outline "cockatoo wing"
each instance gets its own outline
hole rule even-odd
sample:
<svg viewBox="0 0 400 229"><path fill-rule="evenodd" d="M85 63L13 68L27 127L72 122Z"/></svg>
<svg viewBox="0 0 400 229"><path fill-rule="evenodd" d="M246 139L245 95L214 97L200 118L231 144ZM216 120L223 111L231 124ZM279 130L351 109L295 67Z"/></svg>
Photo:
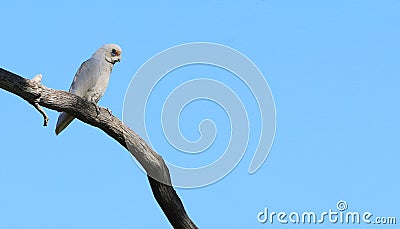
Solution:
<svg viewBox="0 0 400 229"><path fill-rule="evenodd" d="M95 84L98 76L101 70L99 60L92 58L90 58L81 64L81 65L74 77L73 81L69 90L69 92L77 95L83 98L85 98L86 95L89 89L93 87Z"/></svg>
<svg viewBox="0 0 400 229"><path fill-rule="evenodd" d="M75 75L69 91L70 92L84 98L86 98L87 91L95 85L96 81L96 76L99 75L100 68L99 61L93 58L91 58L84 62L83 62ZM57 135L69 125L73 121L74 117L65 112L61 112L58 118L55 133Z"/></svg>

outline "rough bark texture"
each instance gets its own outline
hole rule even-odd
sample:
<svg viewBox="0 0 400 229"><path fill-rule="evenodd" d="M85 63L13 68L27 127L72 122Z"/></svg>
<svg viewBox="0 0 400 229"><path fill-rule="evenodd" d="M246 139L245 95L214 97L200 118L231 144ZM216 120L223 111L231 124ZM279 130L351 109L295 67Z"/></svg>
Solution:
<svg viewBox="0 0 400 229"><path fill-rule="evenodd" d="M31 80L26 79L8 71L0 68L0 88L10 92L24 99L36 108L44 116L44 124L47 125L47 116L40 106L59 111L64 111L74 116L78 119L86 123L99 128L126 148L141 164L148 174L147 176L154 196L167 218L174 228L197 228L193 221L189 218L179 197L172 186L169 171L162 157L155 152L145 141L132 130L109 112L106 108L100 107L68 92L56 90L43 86L40 82L42 76L38 76ZM99 115L96 111L100 111Z"/></svg>

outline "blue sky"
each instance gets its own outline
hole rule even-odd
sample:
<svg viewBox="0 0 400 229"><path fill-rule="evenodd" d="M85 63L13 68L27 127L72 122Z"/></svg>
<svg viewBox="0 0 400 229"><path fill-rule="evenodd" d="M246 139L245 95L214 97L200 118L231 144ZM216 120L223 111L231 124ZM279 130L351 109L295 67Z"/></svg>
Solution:
<svg viewBox="0 0 400 229"><path fill-rule="evenodd" d="M52 88L67 90L80 63L88 58L102 43L118 43L123 49L123 60L114 67L109 87L99 104L112 110L114 115L121 118L125 92L132 78L141 65L159 52L176 45L191 42L214 42L234 48L250 58L264 74L274 96L277 116L277 126L274 144L266 161L258 172L250 176L247 171L260 127L253 126L248 150L240 163L228 176L214 184L199 189L177 189L190 216L202 228L260 228L271 227L270 223L260 224L256 215L266 207L271 211L314 211L318 213L335 209L338 200L346 200L349 210L363 212L368 211L377 216L395 216L400 219L398 208L400 203L398 179L400 112L399 105L400 0L278 1L259 1L233 1L172 2L150 1L139 3L119 1L98 1L94 3L75 1L55 3L51 1L7 1L2 3L1 67L29 78L39 73L43 74L42 84ZM0 228L171 228L152 195L146 177L131 159L127 151L101 131L75 120L60 136L55 136L54 128L58 113L46 109L51 121L47 128L42 127L42 118L34 108L19 98L0 89L1 112L0 185ZM200 101L182 112L182 132L188 139L195 140L198 136L198 122L212 113L221 134L212 152L219 153L226 141L226 115L218 106ZM217 155L200 155L192 160L175 158L160 134L160 127L154 126L152 145L166 159L197 166L213 160ZM192 79L209 76L214 79L227 77L219 70L197 67L172 73L169 78L180 74ZM282 225L275 221L273 227L306 228L310 225L296 224ZM166 95L171 88L161 86L153 96ZM325 227L340 227L353 228L354 225L324 223ZM247 97L248 93L244 87L237 87L237 94ZM255 102L250 101L250 111Z"/></svg>

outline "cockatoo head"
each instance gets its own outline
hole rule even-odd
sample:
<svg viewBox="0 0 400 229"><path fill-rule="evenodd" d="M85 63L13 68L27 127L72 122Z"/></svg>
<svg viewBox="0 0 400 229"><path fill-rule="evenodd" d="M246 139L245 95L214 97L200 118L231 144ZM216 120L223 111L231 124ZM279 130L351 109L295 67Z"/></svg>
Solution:
<svg viewBox="0 0 400 229"><path fill-rule="evenodd" d="M121 57L122 51L121 47L115 44L106 44L101 47L101 48L105 53L105 57L107 62L114 64L121 61Z"/></svg>

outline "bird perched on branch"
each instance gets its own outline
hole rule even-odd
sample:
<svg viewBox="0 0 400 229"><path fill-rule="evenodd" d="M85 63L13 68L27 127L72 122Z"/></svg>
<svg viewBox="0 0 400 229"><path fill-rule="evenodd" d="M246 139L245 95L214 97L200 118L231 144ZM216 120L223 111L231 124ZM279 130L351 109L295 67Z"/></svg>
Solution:
<svg viewBox="0 0 400 229"><path fill-rule="evenodd" d="M117 44L105 44L96 51L89 59L82 63L80 67L76 73L70 88L69 92L77 95L93 103L97 103L103 95L108 85L111 72L115 63L121 61L121 56L122 50ZM61 112L58 119L55 131L56 135L57 135L69 125L73 121L74 117L65 112Z"/></svg>

